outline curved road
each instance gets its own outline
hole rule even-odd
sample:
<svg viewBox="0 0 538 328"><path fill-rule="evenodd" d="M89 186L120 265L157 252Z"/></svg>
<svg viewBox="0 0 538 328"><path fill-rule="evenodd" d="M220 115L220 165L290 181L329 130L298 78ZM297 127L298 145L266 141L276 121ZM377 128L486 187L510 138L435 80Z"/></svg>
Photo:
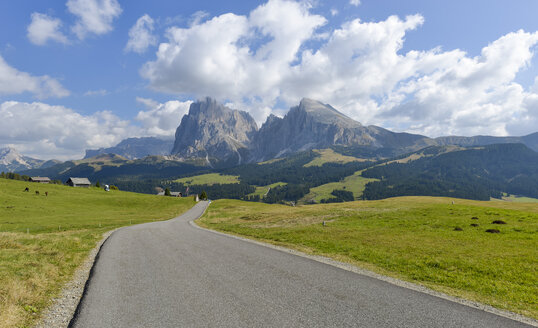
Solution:
<svg viewBox="0 0 538 328"><path fill-rule="evenodd" d="M75 317L71 323L71 327L445 327L528 327L522 323L429 295L407 289L308 259L244 241L199 229L188 224L203 213L208 203L202 202L183 215L172 220L126 227L115 232L103 245Z"/></svg>

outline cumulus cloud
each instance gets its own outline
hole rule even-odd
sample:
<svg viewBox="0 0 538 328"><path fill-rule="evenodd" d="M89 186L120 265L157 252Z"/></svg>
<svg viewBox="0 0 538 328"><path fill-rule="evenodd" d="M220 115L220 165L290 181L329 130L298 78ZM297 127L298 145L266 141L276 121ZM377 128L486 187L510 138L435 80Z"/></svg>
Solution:
<svg viewBox="0 0 538 328"><path fill-rule="evenodd" d="M28 38L33 44L40 45L44 45L50 40L62 43L68 43L68 39L60 30L62 23L60 19L54 18L49 16L45 14L37 13L32 13L31 18L31 22L27 29L27 34Z"/></svg>
<svg viewBox="0 0 538 328"><path fill-rule="evenodd" d="M529 133L536 129L536 89L523 87L515 81L517 74L531 63L538 40L538 33L519 31L507 34L485 46L479 56L473 57L459 49L444 51L439 48L422 51L402 51L406 33L420 28L425 19L420 14L403 17L391 16L384 20L369 22L353 19L332 30L323 29L327 37L319 38L318 30L327 23L324 17L311 13L307 3L282 0L270 0L246 15L223 14L187 28L173 27L166 32L167 42L160 43L155 60L145 63L140 74L148 80L151 88L164 92L201 97L210 95L231 103L237 108L248 110L259 123L270 113L278 112L275 106L294 106L303 97L310 97L331 104L349 116L366 124L375 124L398 130L407 130L434 136L449 134L491 134L500 135Z"/></svg>
<svg viewBox="0 0 538 328"><path fill-rule="evenodd" d="M135 119L141 123L146 135L162 137L163 138L173 138L182 118L188 111L192 101L187 101L183 102L175 100L163 103L159 103L151 99L137 97L138 102L146 106L147 110L139 112Z"/></svg>
<svg viewBox="0 0 538 328"><path fill-rule="evenodd" d="M361 1L359 0L350 0L349 3L354 6L359 6L361 3Z"/></svg>
<svg viewBox="0 0 538 328"><path fill-rule="evenodd" d="M48 159L54 157L59 159L80 158L84 155L84 150L88 148L109 147L115 145L124 138L141 133L127 121L120 119L109 111L101 111L88 116L82 115L68 108L61 106L53 106L39 102L30 103L10 101L0 104L0 144L13 146L19 151L27 155Z"/></svg>
<svg viewBox="0 0 538 328"><path fill-rule="evenodd" d="M19 71L6 63L2 56L0 56L0 95L9 95L18 94L26 92L30 92L39 98L58 97L64 97L69 95L69 92L56 80L46 75L42 76L33 76L28 73Z"/></svg>
<svg viewBox="0 0 538 328"><path fill-rule="evenodd" d="M122 10L117 0L68 0L66 5L70 13L78 17L78 20L75 24L72 29L79 39L83 39L90 33L98 35L107 33L113 30L112 21L121 14Z"/></svg>
<svg viewBox="0 0 538 328"><path fill-rule="evenodd" d="M149 15L145 14L137 20L135 24L129 31L129 39L125 48L125 52L132 51L141 54L145 52L149 46L153 46L157 44L157 37L151 33L154 31L154 21Z"/></svg>
<svg viewBox="0 0 538 328"><path fill-rule="evenodd" d="M29 103L25 102L7 101L0 104L0 147L11 146L26 155L44 159L56 158L62 160L83 158L86 149L92 149L115 146L124 139L129 137L152 136L168 139L174 138L175 132L183 116L187 113L192 101L179 101L175 100L159 103L151 99L137 97L137 101L146 106L145 110L139 111L135 119L138 123L128 120L123 120L109 111L101 111L88 115L81 114L70 108L62 106L55 106L40 102Z"/></svg>

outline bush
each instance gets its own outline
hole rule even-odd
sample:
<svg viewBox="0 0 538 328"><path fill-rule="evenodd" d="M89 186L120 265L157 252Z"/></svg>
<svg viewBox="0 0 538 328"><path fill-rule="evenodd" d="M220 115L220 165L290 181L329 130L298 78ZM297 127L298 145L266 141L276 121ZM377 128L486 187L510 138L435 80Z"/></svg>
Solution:
<svg viewBox="0 0 538 328"><path fill-rule="evenodd" d="M169 188L166 188L164 194L166 196L171 196L171 193Z"/></svg>
<svg viewBox="0 0 538 328"><path fill-rule="evenodd" d="M207 200L208 198L208 197L205 191L202 191L202 192L199 197L201 201L202 200Z"/></svg>
<svg viewBox="0 0 538 328"><path fill-rule="evenodd" d="M499 233L501 232L497 229L487 229L486 232L491 233Z"/></svg>
<svg viewBox="0 0 538 328"><path fill-rule="evenodd" d="M110 188L110 190L119 190L119 188L117 186L113 185L111 185Z"/></svg>
<svg viewBox="0 0 538 328"><path fill-rule="evenodd" d="M502 220L495 220L491 222L493 223L491 224L506 224L506 222Z"/></svg>
<svg viewBox="0 0 538 328"><path fill-rule="evenodd" d="M463 231L463 228L459 227L455 227L454 230L455 231Z"/></svg>
<svg viewBox="0 0 538 328"><path fill-rule="evenodd" d="M479 225L480 224L473 223L469 225L473 227L478 227Z"/></svg>

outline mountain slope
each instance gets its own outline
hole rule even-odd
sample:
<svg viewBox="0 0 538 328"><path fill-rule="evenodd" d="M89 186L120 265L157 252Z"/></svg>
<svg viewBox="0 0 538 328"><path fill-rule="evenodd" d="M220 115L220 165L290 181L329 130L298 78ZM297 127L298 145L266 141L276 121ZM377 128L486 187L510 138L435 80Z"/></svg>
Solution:
<svg viewBox="0 0 538 328"><path fill-rule="evenodd" d="M84 158L90 158L102 154L108 154L113 153L124 157L128 159L137 159L152 155L169 155L174 143L174 140L165 140L152 137L142 137L140 138L129 138L122 141L114 147L106 148L102 148L91 150L92 149L86 150L86 154Z"/></svg>
<svg viewBox="0 0 538 328"><path fill-rule="evenodd" d="M430 139L423 136L404 133L395 133L379 127L373 126L366 127L341 113L329 105L311 99L303 98L298 106L291 108L284 118L279 118L275 116L270 116L255 136L253 142L252 151L255 161L262 161L292 153L312 149L324 149L335 145L354 146L368 146L374 148L382 148L386 147L398 149L402 153L425 147L435 143Z"/></svg>
<svg viewBox="0 0 538 328"><path fill-rule="evenodd" d="M397 196L411 195L432 196L446 196L482 200L488 200L492 197L500 198L502 192L538 198L538 154L522 144L495 144L481 147L462 149L455 148L451 150L444 147L432 147L421 151L422 156L410 161L392 161L385 165L380 165L366 170L362 173L363 177L380 179L381 181L369 183L364 193L365 199L378 199Z"/></svg>
<svg viewBox="0 0 538 328"><path fill-rule="evenodd" d="M38 168L45 164L47 166L54 162L54 160L49 161L45 161L37 159L22 155L13 148L7 147L9 148L0 148L0 171L10 172L14 172L27 169Z"/></svg>

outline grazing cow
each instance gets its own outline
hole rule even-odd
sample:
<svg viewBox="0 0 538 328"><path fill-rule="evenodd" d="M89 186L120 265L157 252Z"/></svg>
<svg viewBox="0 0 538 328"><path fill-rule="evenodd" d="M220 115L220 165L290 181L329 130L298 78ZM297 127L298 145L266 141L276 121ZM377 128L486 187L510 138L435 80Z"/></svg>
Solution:
<svg viewBox="0 0 538 328"><path fill-rule="evenodd" d="M24 191L25 192L29 192L29 188L27 186Z"/></svg>
<svg viewBox="0 0 538 328"><path fill-rule="evenodd" d="M36 190L35 193L37 195L41 194L39 192L39 191Z"/></svg>

